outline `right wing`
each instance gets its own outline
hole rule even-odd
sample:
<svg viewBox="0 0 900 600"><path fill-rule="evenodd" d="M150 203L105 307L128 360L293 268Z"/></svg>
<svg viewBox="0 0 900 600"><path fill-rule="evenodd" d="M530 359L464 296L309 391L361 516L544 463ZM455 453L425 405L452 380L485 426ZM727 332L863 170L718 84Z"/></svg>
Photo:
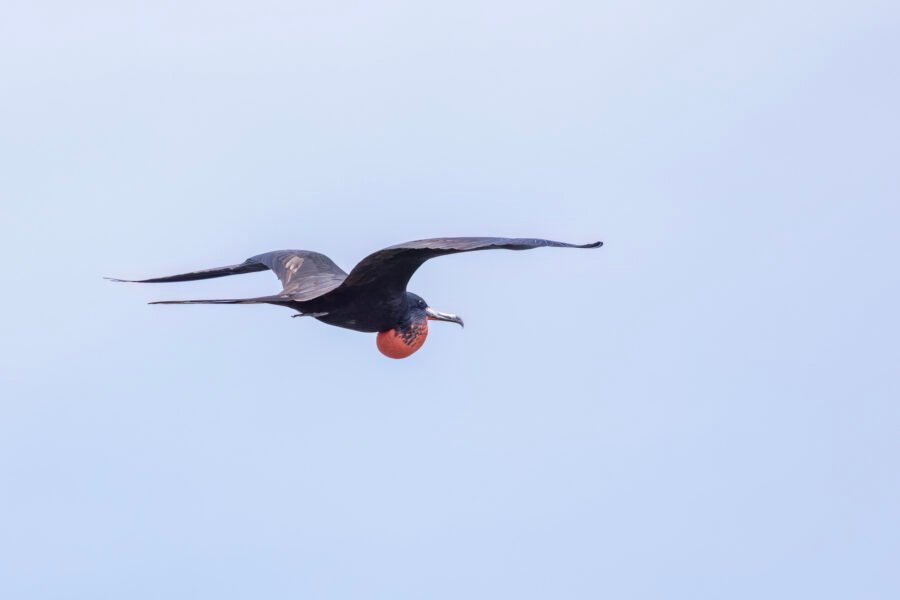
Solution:
<svg viewBox="0 0 900 600"><path fill-rule="evenodd" d="M264 265L273 271L285 287L280 295L289 295L292 300L301 301L310 300L337 288L348 275L328 257L319 253L300 250L280 250L266 253L252 257L247 260Z"/></svg>
<svg viewBox="0 0 900 600"><path fill-rule="evenodd" d="M145 283L178 282L200 280L267 270L272 270L282 283L283 289L279 296L287 296L290 300L301 301L311 300L328 292L339 286L348 275L326 256L319 253L302 250L280 250L257 255L240 264L185 273L176 275L140 280L126 280L109 278L115 281Z"/></svg>

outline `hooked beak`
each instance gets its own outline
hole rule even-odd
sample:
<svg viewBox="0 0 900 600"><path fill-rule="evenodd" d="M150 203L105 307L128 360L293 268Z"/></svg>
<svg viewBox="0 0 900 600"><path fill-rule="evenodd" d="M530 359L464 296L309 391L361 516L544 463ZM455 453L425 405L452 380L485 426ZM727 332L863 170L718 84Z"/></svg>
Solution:
<svg viewBox="0 0 900 600"><path fill-rule="evenodd" d="M428 307L425 310L428 319L452 322L458 324L462 327L464 327L463 320L457 315L440 312Z"/></svg>

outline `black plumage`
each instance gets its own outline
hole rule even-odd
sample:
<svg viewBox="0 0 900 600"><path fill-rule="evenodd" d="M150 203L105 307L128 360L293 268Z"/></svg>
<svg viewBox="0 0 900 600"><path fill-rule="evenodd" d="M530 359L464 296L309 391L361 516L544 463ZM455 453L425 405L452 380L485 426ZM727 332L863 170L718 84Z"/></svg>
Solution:
<svg viewBox="0 0 900 600"><path fill-rule="evenodd" d="M297 311L299 316L311 316L325 323L362 332L396 332L398 340L422 337L419 346L427 333L427 319L452 321L463 324L458 317L433 310L418 296L405 290L410 278L423 263L432 258L456 253L495 249L524 250L543 247L578 248L597 248L602 242L583 245L576 245L548 240L527 238L458 237L425 239L396 245L378 251L364 258L347 274L324 254L303 250L280 250L257 255L240 264L163 277L140 280L113 280L141 283L155 283L193 281L267 270L272 270L282 283L283 289L278 294L254 298L232 299L160 301L150 304L251 304L264 303L288 307ZM413 336L412 331L425 331L421 335Z"/></svg>

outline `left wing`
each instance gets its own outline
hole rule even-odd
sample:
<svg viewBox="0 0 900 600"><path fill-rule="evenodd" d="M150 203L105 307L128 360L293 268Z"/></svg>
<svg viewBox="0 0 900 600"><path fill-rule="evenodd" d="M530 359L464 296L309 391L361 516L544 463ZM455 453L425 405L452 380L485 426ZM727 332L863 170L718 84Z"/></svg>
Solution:
<svg viewBox="0 0 900 600"><path fill-rule="evenodd" d="M455 237L418 240L389 247L369 255L356 265L338 289L361 288L372 286L383 292L399 294L404 292L409 280L418 268L429 259L450 254L493 249L526 250L542 247L583 248L594 248L602 246L602 242L581 245L577 245L543 239L526 238L472 237Z"/></svg>

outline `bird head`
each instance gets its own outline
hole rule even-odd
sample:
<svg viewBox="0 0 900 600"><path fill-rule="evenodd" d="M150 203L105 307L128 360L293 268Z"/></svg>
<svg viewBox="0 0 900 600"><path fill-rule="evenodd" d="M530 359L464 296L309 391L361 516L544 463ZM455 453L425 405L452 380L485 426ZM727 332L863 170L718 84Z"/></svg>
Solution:
<svg viewBox="0 0 900 600"><path fill-rule="evenodd" d="M452 322L464 326L463 320L457 315L439 312L428 306L424 299L414 293L406 292L407 307L405 312L394 328L379 332L376 340L379 351L386 356L396 359L405 358L417 351L424 343L428 333L428 320L436 320Z"/></svg>

